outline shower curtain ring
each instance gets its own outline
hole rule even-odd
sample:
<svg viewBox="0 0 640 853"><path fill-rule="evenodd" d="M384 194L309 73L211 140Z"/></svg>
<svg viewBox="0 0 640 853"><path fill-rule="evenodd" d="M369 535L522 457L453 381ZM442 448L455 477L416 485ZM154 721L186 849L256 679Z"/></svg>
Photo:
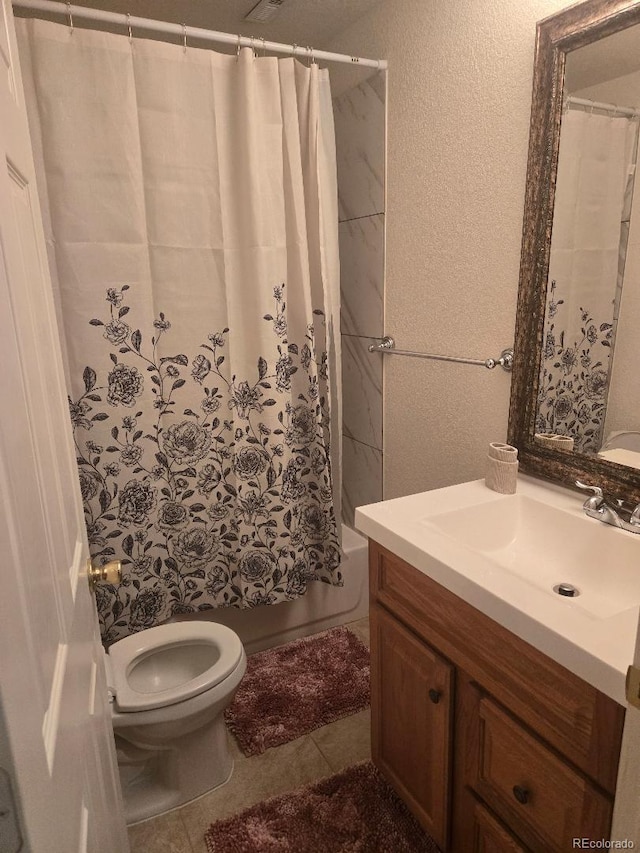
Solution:
<svg viewBox="0 0 640 853"><path fill-rule="evenodd" d="M263 54L262 52L263 59L266 55L266 42L265 37L261 37L262 45Z"/></svg>
<svg viewBox="0 0 640 853"><path fill-rule="evenodd" d="M293 45L292 43L292 49L291 55L295 60L296 51L298 47L298 46L295 42Z"/></svg>
<svg viewBox="0 0 640 853"><path fill-rule="evenodd" d="M128 36L130 43L131 45L132 43L132 32L131 21L131 17L130 13L127 13L127 20Z"/></svg>
<svg viewBox="0 0 640 853"><path fill-rule="evenodd" d="M71 4L70 2L66 2L67 11L69 22L69 31L70 35L72 35L74 30L73 17L71 11Z"/></svg>
<svg viewBox="0 0 640 853"><path fill-rule="evenodd" d="M241 50L241 35L237 33L237 40L236 55L236 59L239 59Z"/></svg>
<svg viewBox="0 0 640 853"><path fill-rule="evenodd" d="M185 23L182 24L183 32L183 51L186 55L187 49L187 27Z"/></svg>
<svg viewBox="0 0 640 853"><path fill-rule="evenodd" d="M255 44L254 46L255 37L251 35L250 40L251 44L250 45L253 57L254 60L256 57Z"/></svg>

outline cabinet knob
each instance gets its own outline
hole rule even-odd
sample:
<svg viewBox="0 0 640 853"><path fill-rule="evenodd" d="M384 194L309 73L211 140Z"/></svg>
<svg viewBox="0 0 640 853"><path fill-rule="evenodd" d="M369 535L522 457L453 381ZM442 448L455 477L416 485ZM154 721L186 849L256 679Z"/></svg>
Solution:
<svg viewBox="0 0 640 853"><path fill-rule="evenodd" d="M433 688L429 690L429 697L433 704L438 704L441 697L441 692Z"/></svg>
<svg viewBox="0 0 640 853"><path fill-rule="evenodd" d="M515 785L512 790L515 798L519 803L524 804L528 803L529 798L529 794L528 790L519 785Z"/></svg>

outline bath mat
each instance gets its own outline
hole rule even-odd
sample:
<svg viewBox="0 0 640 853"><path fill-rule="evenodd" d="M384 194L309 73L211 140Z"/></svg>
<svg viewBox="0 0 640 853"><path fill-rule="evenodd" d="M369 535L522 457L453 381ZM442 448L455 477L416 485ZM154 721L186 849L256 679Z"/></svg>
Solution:
<svg viewBox="0 0 640 853"><path fill-rule="evenodd" d="M244 754L248 756L260 754L269 748L286 743L326 724L364 709L369 706L369 650L356 635L343 626L252 655L248 659L247 670L233 701L225 713L226 722Z"/></svg>
<svg viewBox="0 0 640 853"><path fill-rule="evenodd" d="M427 835L370 761L347 768L335 775L300 789L263 801L237 815L212 823L204 837L208 853L338 853L343 850L352 853L392 853L439 853L439 849L431 837Z"/></svg>

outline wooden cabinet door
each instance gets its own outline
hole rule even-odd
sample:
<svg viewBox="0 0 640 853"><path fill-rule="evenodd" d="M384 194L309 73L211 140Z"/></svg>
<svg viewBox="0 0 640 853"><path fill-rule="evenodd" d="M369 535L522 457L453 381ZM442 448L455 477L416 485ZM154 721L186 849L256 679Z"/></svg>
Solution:
<svg viewBox="0 0 640 853"><path fill-rule="evenodd" d="M372 688L372 752L374 762L443 851L447 849L451 751L453 668L450 663L421 641L379 606L372 605L371 616Z"/></svg>

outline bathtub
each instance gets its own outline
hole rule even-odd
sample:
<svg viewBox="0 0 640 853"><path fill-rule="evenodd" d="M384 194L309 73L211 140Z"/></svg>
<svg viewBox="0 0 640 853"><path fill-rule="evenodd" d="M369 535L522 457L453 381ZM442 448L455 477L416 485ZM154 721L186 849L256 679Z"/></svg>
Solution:
<svg viewBox="0 0 640 853"><path fill-rule="evenodd" d="M368 585L368 551L367 540L350 528L342 525L343 558L341 569L344 585L338 588L318 581L309 584L306 594L294 601L246 610L231 608L220 608L199 612L197 618L207 619L227 625L238 634L248 654L278 645L368 616L369 608Z"/></svg>

